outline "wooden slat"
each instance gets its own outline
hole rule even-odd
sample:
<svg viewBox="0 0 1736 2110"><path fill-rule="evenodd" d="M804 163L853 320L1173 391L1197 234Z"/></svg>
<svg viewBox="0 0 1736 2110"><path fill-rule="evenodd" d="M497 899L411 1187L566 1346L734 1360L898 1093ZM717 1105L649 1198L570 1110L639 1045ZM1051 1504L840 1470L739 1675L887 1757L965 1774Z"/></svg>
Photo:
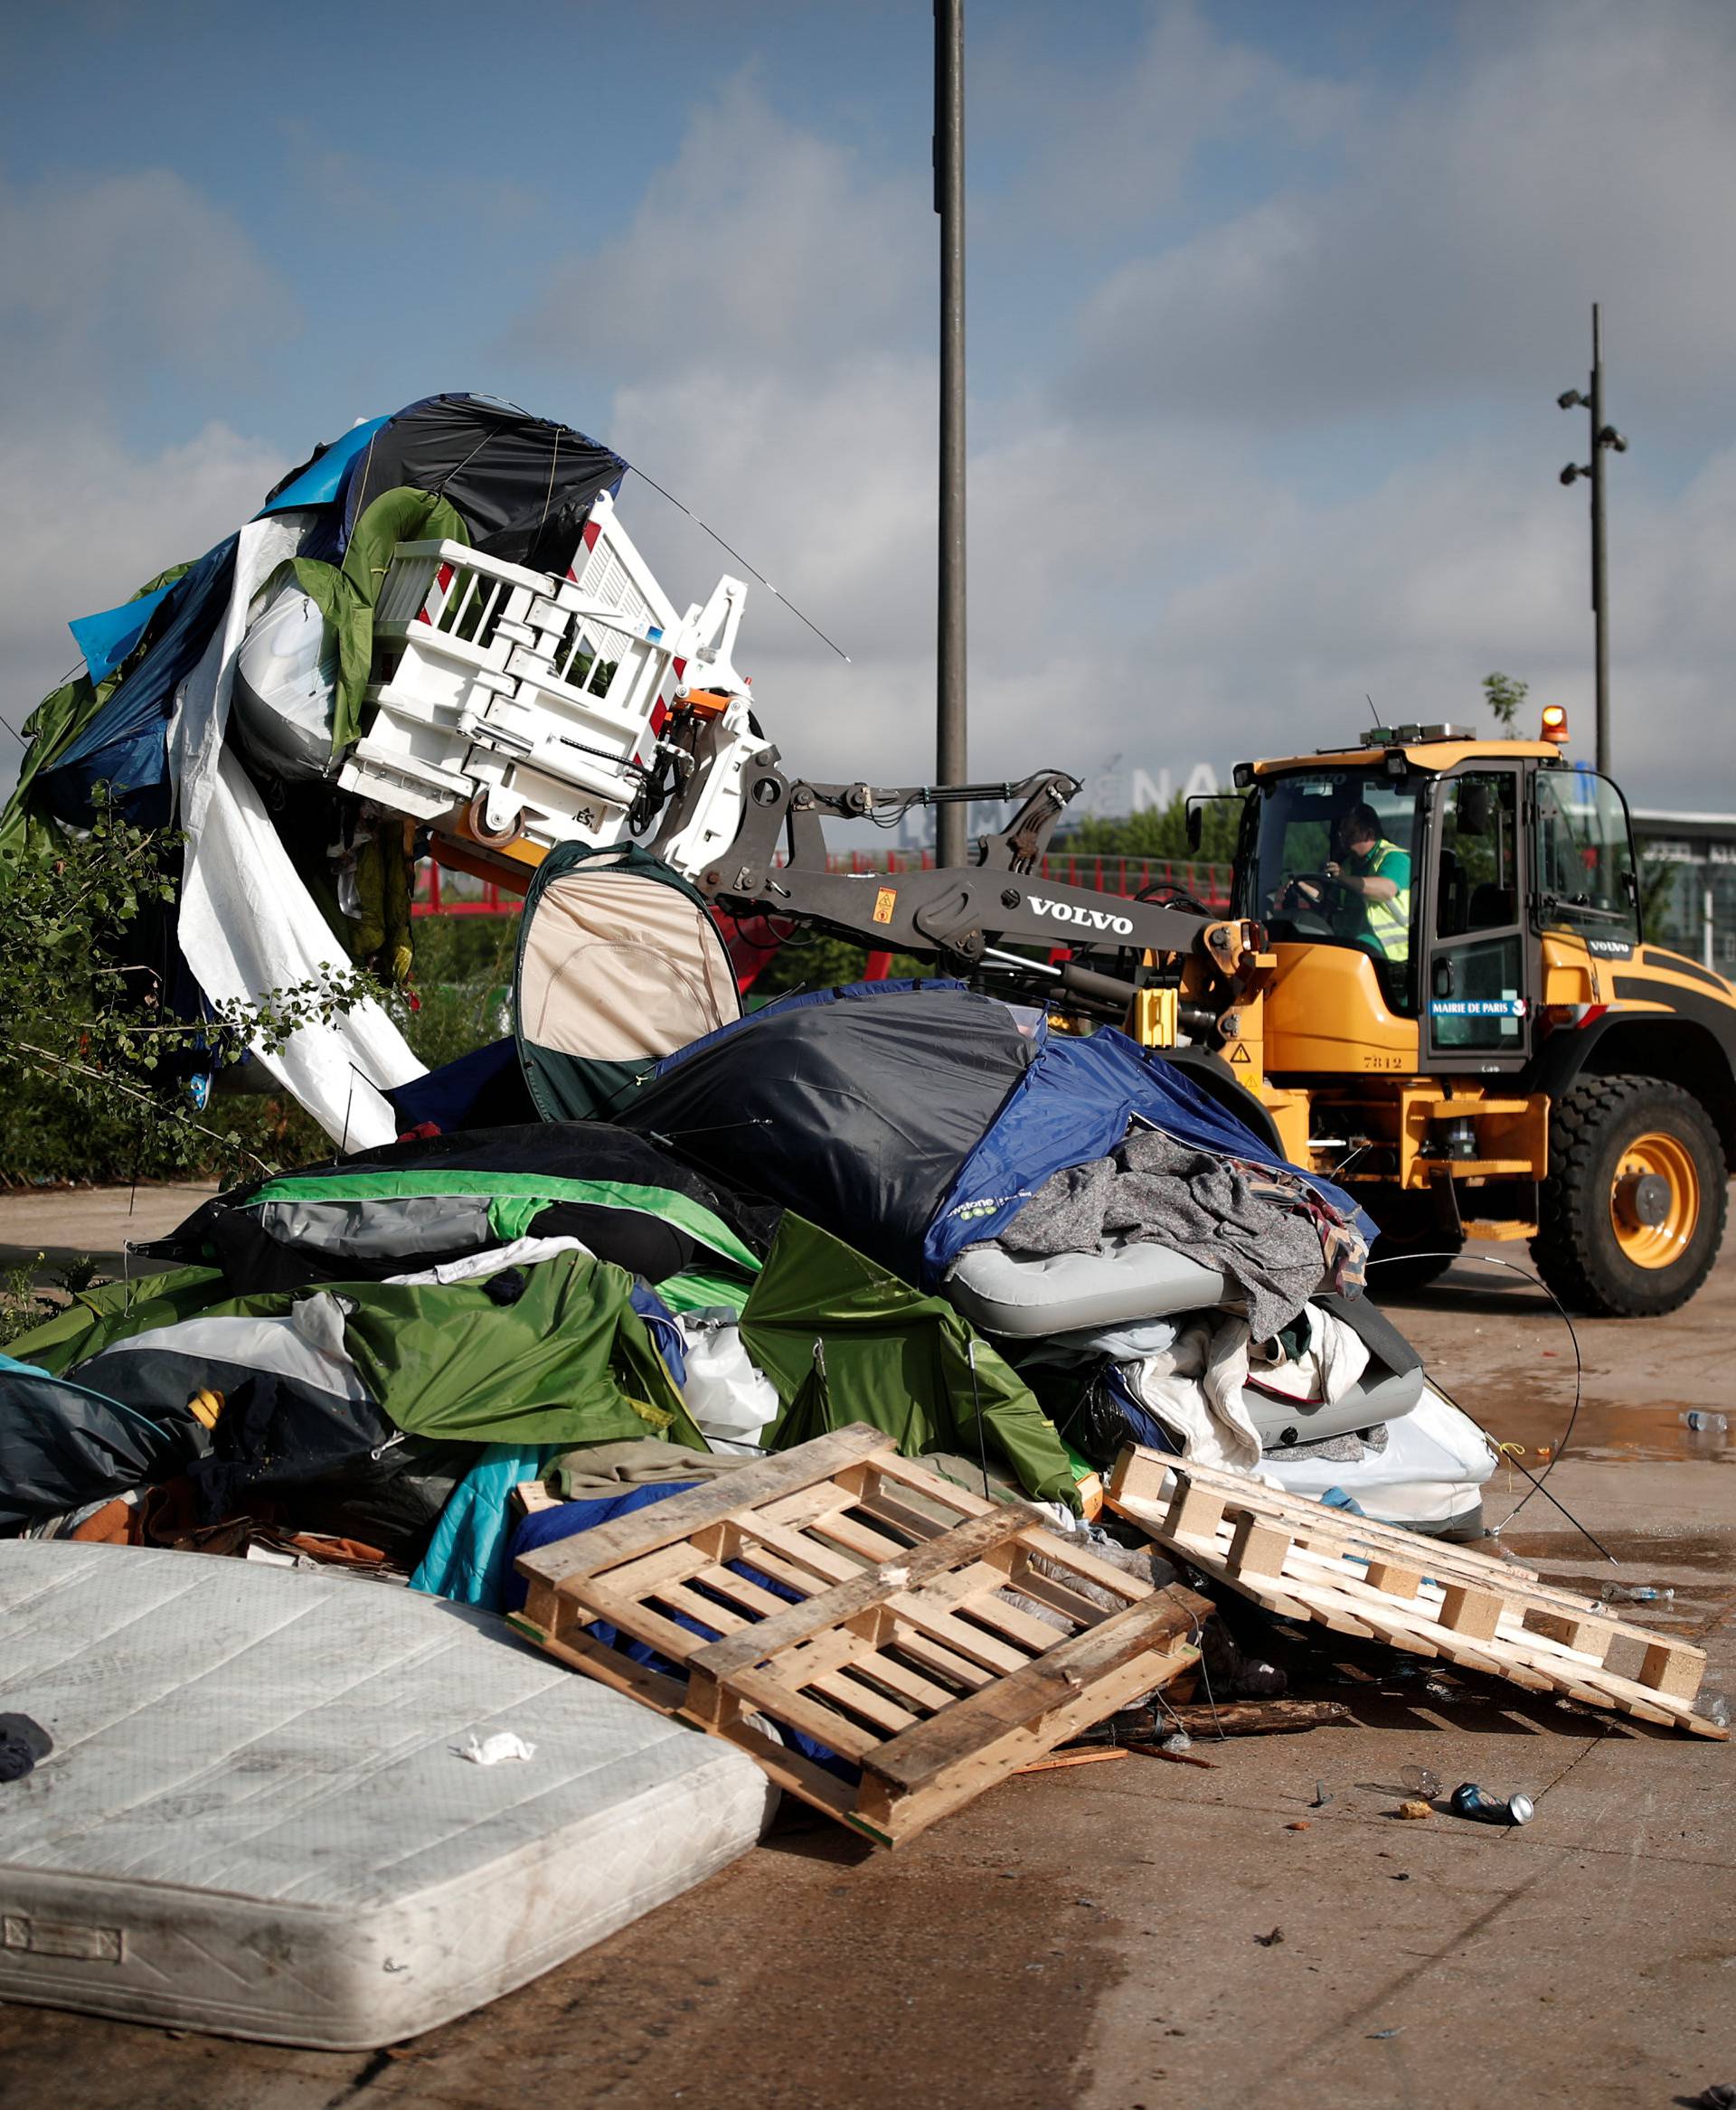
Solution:
<svg viewBox="0 0 1736 2110"><path fill-rule="evenodd" d="M1704 1651L1603 1616L1594 1603L1539 1581L1532 1570L1363 1520L1320 1519L1318 1506L1207 1467L1131 1449L1123 1453L1110 1481L1110 1503L1160 1541L1182 1543L1189 1559L1267 1608L1507 1680L1534 1691L1552 1691L1580 1701L1714 1738L1726 1734L1692 1706L1704 1669ZM1644 1652L1637 1679L1611 1672L1606 1662L1612 1643L1623 1636ZM1208 1537L1197 1526L1214 1501L1223 1516ZM1192 1535L1179 1540L1173 1527L1179 1517L1194 1520ZM1194 1491L1204 1498L1204 1507L1189 1507Z"/></svg>
<svg viewBox="0 0 1736 2110"><path fill-rule="evenodd" d="M727 1686L728 1692L755 1707L779 1724L802 1731L840 1756L861 1762L880 1747L884 1739L876 1732L855 1724L804 1691L795 1691L761 1668L731 1672ZM693 1684L716 1683L695 1665L692 1672Z"/></svg>
<svg viewBox="0 0 1736 2110"><path fill-rule="evenodd" d="M880 1569L863 1570L852 1565L850 1574L832 1588L799 1606L787 1606L742 1637L712 1646L705 1655L705 1669L717 1678L750 1663L761 1660L882 1603L895 1601L893 1592L907 1594L930 1578L944 1576L962 1559L968 1560L1010 1537L1033 1513L1026 1506L977 1516L942 1537L905 1551L892 1567L900 1580L892 1584Z"/></svg>
<svg viewBox="0 0 1736 2110"><path fill-rule="evenodd" d="M1114 1615L1087 1632L1064 1641L1043 1658L984 1689L906 1734L874 1756L873 1769L908 1791L927 1784L944 1766L985 1748L985 1735L1019 1729L1069 1706L1082 1690L1102 1674L1139 1660L1144 1671L1173 1655L1190 1663L1198 1658L1185 1638L1201 1625L1202 1601L1175 1587Z"/></svg>
<svg viewBox="0 0 1736 2110"><path fill-rule="evenodd" d="M910 1549L903 1540L873 1529L860 1519L840 1509L823 1517L807 1528L851 1552L860 1555L876 1563L895 1560Z"/></svg>
<svg viewBox="0 0 1736 2110"><path fill-rule="evenodd" d="M643 1554L693 1535L701 1528L829 1477L836 1470L894 1447L894 1439L863 1425L854 1425L792 1450L749 1465L688 1492L522 1556L516 1565L522 1574L554 1582L607 1568L630 1554Z"/></svg>
<svg viewBox="0 0 1736 2110"><path fill-rule="evenodd" d="M783 1609L787 1600L759 1584L741 1576L720 1565L712 1565L702 1569L691 1579L726 1597L732 1603L763 1618Z"/></svg>
<svg viewBox="0 0 1736 2110"><path fill-rule="evenodd" d="M742 1558L751 1566L754 1545L765 1545L795 1568L804 1568L832 1584L844 1584L877 1571L793 1528L771 1524L756 1518L743 1527L744 1537L752 1542L743 1547Z"/></svg>
<svg viewBox="0 0 1736 2110"><path fill-rule="evenodd" d="M976 1663L959 1655L933 1638L908 1628L899 1633L895 1644L898 1653L939 1677L973 1691L991 1681L995 1673Z"/></svg>
<svg viewBox="0 0 1736 2110"><path fill-rule="evenodd" d="M1023 1668L1031 1659L1030 1653L986 1633L920 1593L899 1592L887 1600L901 1622L924 1635L940 1642L953 1651L987 1669L1005 1674Z"/></svg>

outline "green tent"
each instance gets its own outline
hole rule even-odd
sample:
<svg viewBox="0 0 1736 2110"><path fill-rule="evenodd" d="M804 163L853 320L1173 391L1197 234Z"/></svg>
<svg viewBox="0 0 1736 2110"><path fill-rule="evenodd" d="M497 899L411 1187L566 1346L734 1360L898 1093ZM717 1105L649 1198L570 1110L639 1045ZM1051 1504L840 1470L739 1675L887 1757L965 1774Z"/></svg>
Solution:
<svg viewBox="0 0 1736 2110"><path fill-rule="evenodd" d="M670 867L637 845L592 847L574 841L556 847L538 868L522 913L514 988L514 1028L525 1080L533 1104L545 1121L611 1119L663 1059L741 1016L735 969L702 895Z"/></svg>
<svg viewBox="0 0 1736 2110"><path fill-rule="evenodd" d="M895 1436L906 1456L943 1449L976 1457L984 1448L1005 1458L1029 1495L1077 1507L1074 1468L1056 1431L1012 1367L944 1300L922 1294L819 1228L787 1212L740 1319L743 1344L776 1387L786 1408L765 1436L769 1448L782 1450L852 1422L865 1422Z"/></svg>
<svg viewBox="0 0 1736 2110"><path fill-rule="evenodd" d="M656 1435L701 1451L707 1448L630 1298L633 1280L622 1269L578 1250L521 1268L524 1288L514 1302L502 1303L484 1281L403 1285L361 1281L233 1297L215 1269L188 1268L94 1293L9 1346L15 1358L59 1376L118 1342L199 1318L283 1318L309 1294L335 1295L344 1305L344 1346L372 1399L392 1424L405 1432L451 1442L578 1445Z"/></svg>

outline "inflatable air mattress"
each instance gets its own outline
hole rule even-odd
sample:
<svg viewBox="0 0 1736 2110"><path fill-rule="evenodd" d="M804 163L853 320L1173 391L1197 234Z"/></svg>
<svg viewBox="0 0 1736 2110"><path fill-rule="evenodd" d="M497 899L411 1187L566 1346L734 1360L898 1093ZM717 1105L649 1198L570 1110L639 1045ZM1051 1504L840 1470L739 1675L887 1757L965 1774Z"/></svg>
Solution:
<svg viewBox="0 0 1736 2110"><path fill-rule="evenodd" d="M956 1261L946 1277L944 1292L958 1311L985 1332L1019 1338L1064 1334L1222 1305L1235 1292L1228 1276L1161 1246L1132 1240L1106 1252L1080 1252L1017 1258L992 1243L969 1248Z"/></svg>
<svg viewBox="0 0 1736 2110"><path fill-rule="evenodd" d="M1388 1425L1388 1440L1382 1452L1368 1452L1361 1460L1337 1461L1314 1456L1287 1459L1283 1450L1268 1451L1260 1472L1291 1493L1316 1499L1335 1486L1353 1498L1370 1518L1421 1531L1458 1537L1482 1534L1481 1491L1496 1465L1495 1450L1480 1428L1433 1387L1425 1383L1413 1410Z"/></svg>

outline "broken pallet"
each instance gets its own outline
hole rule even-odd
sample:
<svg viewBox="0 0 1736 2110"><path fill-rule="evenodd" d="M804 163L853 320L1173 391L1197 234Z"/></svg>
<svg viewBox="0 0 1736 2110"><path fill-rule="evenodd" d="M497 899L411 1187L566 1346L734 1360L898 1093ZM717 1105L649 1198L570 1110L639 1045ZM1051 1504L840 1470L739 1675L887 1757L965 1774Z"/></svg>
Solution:
<svg viewBox="0 0 1736 2110"><path fill-rule="evenodd" d="M995 1782L1193 1665L1207 1601L1179 1587L1158 1589L1052 1533L1030 1504L995 1504L899 1456L893 1438L854 1425L520 1559L529 1597L514 1624L550 1653L655 1708L679 1715L750 1752L782 1786L875 1841L901 1842ZM779 1739L770 1725L799 1731L861 1769L853 1783ZM652 1647L669 1668L636 1663L592 1630L600 1625Z"/></svg>
<svg viewBox="0 0 1736 2110"><path fill-rule="evenodd" d="M1591 1601L1543 1584L1533 1570L1294 1497L1238 1474L1129 1446L1118 1457L1109 1484L1108 1503L1161 1544L1269 1611L1497 1676L1526 1688L1713 1738L1728 1733L1694 1708L1706 1663L1703 1650L1610 1618Z"/></svg>

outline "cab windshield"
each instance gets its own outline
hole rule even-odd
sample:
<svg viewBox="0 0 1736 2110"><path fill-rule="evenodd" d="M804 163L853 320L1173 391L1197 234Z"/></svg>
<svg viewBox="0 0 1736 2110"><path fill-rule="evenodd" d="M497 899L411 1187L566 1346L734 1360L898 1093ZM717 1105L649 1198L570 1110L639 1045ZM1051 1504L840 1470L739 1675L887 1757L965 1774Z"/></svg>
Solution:
<svg viewBox="0 0 1736 2110"><path fill-rule="evenodd" d="M1414 1010L1410 962L1417 890L1412 867L1420 830L1420 783L1394 784L1382 768L1339 766L1291 773L1258 780L1244 821L1236 912L1265 924L1275 940L1342 945L1371 955L1389 1007L1407 1015Z"/></svg>
<svg viewBox="0 0 1736 2110"><path fill-rule="evenodd" d="M1639 941L1637 898L1628 813L1621 793L1611 782L1585 769L1540 770L1535 780L1537 891L1541 925L1576 928L1590 940L1607 938L1627 946Z"/></svg>

